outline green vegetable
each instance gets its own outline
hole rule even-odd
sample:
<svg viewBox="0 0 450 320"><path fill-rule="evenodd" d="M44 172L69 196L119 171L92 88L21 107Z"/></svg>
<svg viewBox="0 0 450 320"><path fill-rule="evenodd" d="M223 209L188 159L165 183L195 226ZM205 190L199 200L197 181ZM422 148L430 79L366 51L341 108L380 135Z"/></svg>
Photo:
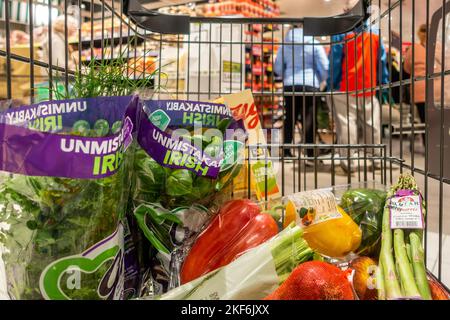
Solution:
<svg viewBox="0 0 450 320"><path fill-rule="evenodd" d="M406 251L408 259L410 266L411 269L413 269L412 262L412 255L411 246L409 242L406 242L405 244L406 248ZM406 239L404 240L408 240L410 239Z"/></svg>
<svg viewBox="0 0 450 320"><path fill-rule="evenodd" d="M381 190L371 189L351 189L344 193L341 199L341 206L349 215L356 224L361 228L362 234L361 244L356 253L360 255L365 255L377 257L380 249L381 238L382 220L383 211L386 198L386 192Z"/></svg>
<svg viewBox="0 0 450 320"><path fill-rule="evenodd" d="M96 136L100 137L107 136L109 132L109 123L104 119L100 119L96 121L93 128L94 128Z"/></svg>
<svg viewBox="0 0 450 320"><path fill-rule="evenodd" d="M271 252L274 260L275 268L281 283L288 277L296 266L302 263L313 259L314 253L307 243L302 237L303 233L302 229L295 227L293 223L285 229L292 231L290 232L284 232L279 234L273 244Z"/></svg>
<svg viewBox="0 0 450 320"><path fill-rule="evenodd" d="M215 194L230 184L239 173L242 167L239 163L234 164L227 170L219 174L218 179L213 179L209 177L197 176L192 172L186 169L173 169L161 166L156 161L149 157L144 150L138 148L135 153L134 160L133 196L134 207L142 203L148 203L159 202L166 208L170 209L180 206L188 206L194 203L200 203L206 205L212 201ZM222 151L222 145L217 144L218 139L212 139L212 141L204 150L205 153L215 157L219 155ZM204 141L207 139L198 135L194 137L198 141ZM191 142L195 139L191 136L183 136Z"/></svg>
<svg viewBox="0 0 450 320"><path fill-rule="evenodd" d="M386 290L386 299L413 298L431 299L431 294L428 282L424 263L423 248L421 242L423 231L415 229L394 229L394 240L392 243L392 231L390 227L390 209L391 198L400 190L409 191L413 193L419 192L416 181L412 175L405 173L400 176L396 184L392 186L388 194L388 199L385 206L383 217L382 246L380 256L380 264L383 268L384 282ZM425 207L422 199L422 213L425 214ZM394 248L394 256L392 248Z"/></svg>
<svg viewBox="0 0 450 320"><path fill-rule="evenodd" d="M91 246L106 238L113 233L124 214L125 192L128 175L124 169L120 169L118 173L110 177L98 180L83 180L62 178L15 176L7 180L2 184L0 192L0 221L5 225L11 226L8 230L0 228L0 244L6 249L2 255L12 298L17 299L42 299L39 283L42 272L50 264L59 259L74 255L80 254ZM97 289L112 261L104 263L95 273L81 273L81 288L74 290L64 289L66 294L72 299L99 299Z"/></svg>
<svg viewBox="0 0 450 320"><path fill-rule="evenodd" d="M111 128L112 133L115 134L119 133L119 132L121 129L122 125L122 121L119 120L119 121L114 122Z"/></svg>
<svg viewBox="0 0 450 320"><path fill-rule="evenodd" d="M79 120L75 122L73 126L73 134L75 135L84 136L88 136L90 131L90 126L88 122L84 120Z"/></svg>
<svg viewBox="0 0 450 320"><path fill-rule="evenodd" d="M385 287L384 278L383 267L380 259L379 264L376 273L376 281L378 297L378 300L385 300L386 298L386 291Z"/></svg>
<svg viewBox="0 0 450 320"><path fill-rule="evenodd" d="M218 123L217 128L218 129L223 133L227 132L226 131L226 130L232 122L232 119L230 118L224 118Z"/></svg>
<svg viewBox="0 0 450 320"><path fill-rule="evenodd" d="M124 43L124 50L118 53L116 57L112 60L102 60L100 56L96 59L92 59L87 66L83 66L83 68L75 70L75 76L73 80L70 84L70 88L64 88L65 90L58 89L61 84L56 78L53 82L53 87L50 89L56 99L65 99L87 97L110 96L125 96L134 94L139 91L150 86L155 76L159 71L157 67L151 72L146 72L145 76L139 79L134 79L134 75L139 78L139 71L134 72L129 70L129 65L128 48L134 44L135 39L133 36L126 45ZM149 52L145 52L134 61L136 66ZM108 48L108 41L105 41L104 48ZM155 90L159 90L159 86L156 86Z"/></svg>
<svg viewBox="0 0 450 320"><path fill-rule="evenodd" d="M220 144L211 143L204 149L204 153L205 153L211 157L214 158L218 158L222 153L222 145Z"/></svg>
<svg viewBox="0 0 450 320"><path fill-rule="evenodd" d="M165 169L154 160L148 156L142 149L138 148L135 153L134 160L134 173L133 178L134 182L132 188L134 201L139 203L146 202L159 202L165 189L166 173Z"/></svg>
<svg viewBox="0 0 450 320"><path fill-rule="evenodd" d="M389 209L390 199L387 199L383 215L382 224L382 242L381 246L379 262L383 269L382 273L384 276L384 286L386 293L386 299L398 299L402 297L402 293L400 288L400 284L398 279L393 252L393 248L392 231L390 227L390 213ZM395 185L388 194L388 196L393 195L395 191Z"/></svg>
<svg viewBox="0 0 450 320"><path fill-rule="evenodd" d="M402 229L394 229L394 247L395 257L397 261L399 277L402 285L403 291L405 296L409 298L416 298L420 296L419 292L414 279L413 271L409 262L407 253L406 249L406 245L404 241L404 233Z"/></svg>
<svg viewBox="0 0 450 320"><path fill-rule="evenodd" d="M211 141L208 141L207 137L206 137L202 135L193 135L191 138L192 143L193 141L194 146L199 147L197 148L203 149L207 147L210 142Z"/></svg>
<svg viewBox="0 0 450 320"><path fill-rule="evenodd" d="M195 178L192 194L196 199L204 199L211 195L215 184L212 178L198 176L198 177Z"/></svg>
<svg viewBox="0 0 450 320"><path fill-rule="evenodd" d="M191 193L193 188L193 182L192 173L185 169L178 169L171 172L166 181L166 191L168 195L173 196L180 196L187 195Z"/></svg>
<svg viewBox="0 0 450 320"><path fill-rule="evenodd" d="M151 158L144 151L139 149L136 154L134 162L135 179L133 190L135 190L132 203L135 207L144 202L150 203L155 202L159 202L165 208L170 209L182 206L188 206L194 203L198 203L204 205L210 204L216 194L228 186L239 173L243 166L237 162L227 164L226 168L220 172L217 179L213 179L209 177L198 176L193 172L184 168L172 168L164 167L165 174L155 174L154 170L162 172L159 166L151 160L156 165L149 165ZM189 133L183 133L180 137L185 143L189 143L199 149L205 154L215 158L223 155L223 138L220 136L210 136L204 132L198 133L193 126L183 126ZM218 125L219 129L223 133L234 120L230 117L221 120ZM152 114L158 110L151 110ZM153 118L149 117L150 122ZM170 127L167 132L170 133Z"/></svg>
<svg viewBox="0 0 450 320"><path fill-rule="evenodd" d="M174 248L170 235L170 233L173 224L181 224L181 221L177 215L157 204L142 204L135 209L134 214L140 228L143 232L145 236L155 248L159 251L169 254Z"/></svg>
<svg viewBox="0 0 450 320"><path fill-rule="evenodd" d="M414 272L415 280L419 291L422 298L428 300L432 300L431 292L426 274L426 270L424 262L424 253L419 235L415 232L410 232L409 236L411 251L411 259Z"/></svg>

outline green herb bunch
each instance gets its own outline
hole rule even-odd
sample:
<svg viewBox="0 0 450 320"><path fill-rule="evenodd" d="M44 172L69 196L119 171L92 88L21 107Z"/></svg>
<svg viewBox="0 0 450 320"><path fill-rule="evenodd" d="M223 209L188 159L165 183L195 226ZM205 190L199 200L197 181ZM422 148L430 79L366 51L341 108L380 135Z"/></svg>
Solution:
<svg viewBox="0 0 450 320"><path fill-rule="evenodd" d="M149 54L150 50L145 51L142 56L136 57L133 69L129 67L128 61L135 56L128 50L134 43L133 37L129 42L123 46L123 50L115 57L111 59L103 59L100 57L95 57L88 62L86 66L77 67L72 80L68 88L60 91L61 83L57 80L53 82L53 88L50 88L56 99L62 99L81 98L105 96L122 96L131 95L147 88L151 88L155 90L162 90L164 84L160 86L155 86L154 81L156 75L164 75L157 66L158 61L153 62L150 66L144 66L144 70L137 70L136 63L144 61ZM147 72L149 68L155 66L153 71ZM106 42L103 47L108 49L108 43Z"/></svg>
<svg viewBox="0 0 450 320"><path fill-rule="evenodd" d="M7 177L0 186L0 246L5 267L10 297L14 299L43 299L38 283L43 270L51 263L60 258L79 254L113 233L124 216L127 205L132 169L133 144L124 156L122 165L114 175L100 179L75 179L51 177L34 177L22 175ZM55 81L54 88L50 88L55 99L88 98L92 97L130 95L149 86L157 70L136 81L128 69L128 60L124 51L117 58L110 60L91 60L87 66L76 71L70 83L70 88L60 91L61 84ZM98 299L97 287L111 264L112 260L107 262L91 274L82 273L81 288L73 289L64 289L65 294L72 299ZM64 134L98 137L116 133L121 123L112 124L99 118L96 123L88 123L83 120L77 121L72 128L63 128ZM63 274L61 281L63 283L68 275Z"/></svg>

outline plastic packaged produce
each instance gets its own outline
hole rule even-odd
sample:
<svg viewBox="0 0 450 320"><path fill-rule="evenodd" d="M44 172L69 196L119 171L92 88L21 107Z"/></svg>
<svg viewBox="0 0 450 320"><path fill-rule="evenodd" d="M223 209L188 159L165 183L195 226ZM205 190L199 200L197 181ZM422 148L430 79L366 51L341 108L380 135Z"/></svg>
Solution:
<svg viewBox="0 0 450 320"><path fill-rule="evenodd" d="M211 300L251 300L262 299L275 290L291 273L293 269L301 263L312 259L314 254L302 237L302 230L293 224L283 230L274 237L258 246L248 250L231 263L213 271L170 291L159 298L165 300L185 299L190 300L206 299Z"/></svg>
<svg viewBox="0 0 450 320"><path fill-rule="evenodd" d="M294 221L304 229L304 238L312 249L321 254L333 258L343 258L354 251L360 246L361 240L361 230L358 226L336 202L334 194L328 190L316 190L310 191L302 192L287 196L283 199L286 208L284 224Z"/></svg>
<svg viewBox="0 0 450 320"><path fill-rule="evenodd" d="M240 171L245 143L245 132L240 124L233 119L229 110L225 105L202 102L178 100L149 100L144 102L143 110L139 122L139 133L138 138L142 149L137 151L134 167L136 172L133 184L133 201L135 206L141 203L157 202L170 209L195 203L207 205L212 202L215 195L226 187ZM229 138L226 133L226 129L240 129L238 139Z"/></svg>
<svg viewBox="0 0 450 320"><path fill-rule="evenodd" d="M185 250L189 247L191 239L197 235L199 230L211 215L202 205L211 206L217 194L231 183L233 179L240 171L245 142L245 132L240 124L233 119L229 110L224 104L179 100L145 100L140 111L138 125L138 139L140 147L136 149L134 160L134 173L132 183L132 194L129 209L134 215L133 231L141 231L137 244L139 248L144 276L142 290L147 294L159 294L180 285L179 265L185 257ZM197 228L192 229L188 227L181 239L175 239L178 234L170 234L175 229L184 230L186 221L197 221ZM226 129L240 129L236 135L227 135ZM179 216L179 212L184 212L182 220ZM149 242L144 245L139 239Z"/></svg>
<svg viewBox="0 0 450 320"><path fill-rule="evenodd" d="M157 204L142 204L135 210L134 214L138 224L144 235L144 241L147 240L151 247L147 249L150 253L144 265L150 266L142 279L143 285L139 296L158 295L180 285L180 273L181 265L185 258L193 242L206 223L211 219L212 212L200 205L193 205L189 207L180 207L172 210L168 210Z"/></svg>
<svg viewBox="0 0 450 320"><path fill-rule="evenodd" d="M250 200L231 200L223 205L213 220L199 236L192 247L183 264L181 271L181 283L183 284L193 280L203 275L230 263L246 251L270 239L278 233L278 225L271 215L266 213L262 213L258 205Z"/></svg>
<svg viewBox="0 0 450 320"><path fill-rule="evenodd" d="M407 299L417 299L432 300L432 295L426 272L424 250L422 243L425 215L425 205L414 177L408 173L402 173L397 181L389 190L383 214L382 227L382 240L379 260L378 285L378 300Z"/></svg>
<svg viewBox="0 0 450 320"><path fill-rule="evenodd" d="M381 240L382 218L384 206L386 199L386 192L382 190L363 188L357 188L346 191L341 198L340 205L353 220L362 229L362 238L360 246L356 251L357 254L377 257L379 252Z"/></svg>
<svg viewBox="0 0 450 320"><path fill-rule="evenodd" d="M128 233L127 221L124 219L130 179L128 167L132 160L129 148L134 138L133 124L137 107L137 97L106 97L47 102L13 109L1 114L0 134L2 138L2 153L1 170L16 174L0 184L0 257L4 266L4 276L7 288L0 288L0 292L7 292L8 296L1 298L22 299L122 299L124 292L124 238ZM117 131L110 130L116 124Z"/></svg>

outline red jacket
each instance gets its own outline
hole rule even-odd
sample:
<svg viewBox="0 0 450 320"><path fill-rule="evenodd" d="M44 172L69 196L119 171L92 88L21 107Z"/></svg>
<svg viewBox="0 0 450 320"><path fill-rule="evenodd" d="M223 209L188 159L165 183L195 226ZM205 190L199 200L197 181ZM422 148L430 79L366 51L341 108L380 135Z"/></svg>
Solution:
<svg viewBox="0 0 450 320"><path fill-rule="evenodd" d="M345 42L343 48L342 75L342 79L340 89L342 91L352 91L372 88L377 85L378 65L377 60L380 56L379 49L380 51L379 35L368 32L364 32L356 37L356 42L354 34L349 34L345 36L346 44ZM375 94L375 90L371 90L364 93L365 96L371 96ZM362 96L363 92L358 92L357 96Z"/></svg>

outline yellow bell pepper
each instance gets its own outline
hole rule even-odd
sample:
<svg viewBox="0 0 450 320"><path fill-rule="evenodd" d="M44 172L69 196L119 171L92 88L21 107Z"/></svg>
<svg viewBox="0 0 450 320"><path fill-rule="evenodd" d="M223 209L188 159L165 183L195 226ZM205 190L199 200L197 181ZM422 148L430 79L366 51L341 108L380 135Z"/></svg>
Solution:
<svg viewBox="0 0 450 320"><path fill-rule="evenodd" d="M304 238L312 249L323 255L336 258L345 256L349 253L356 250L360 246L362 234L361 229L341 207L337 206L338 211L343 217L332 219L317 223L313 223L309 225L305 224L305 219L304 217L300 223L297 216L298 214L294 204L290 201L286 206L284 226L286 226L293 221L297 220L297 224L301 223L304 231ZM308 209L306 216L306 218L311 214Z"/></svg>
<svg viewBox="0 0 450 320"><path fill-rule="evenodd" d="M361 230L357 224L351 219L341 207L338 207L338 211L343 216L340 218L332 219L322 222L313 224L305 228L304 229L304 238L312 249L324 255L331 257L342 257L357 249L360 246L362 234Z"/></svg>

